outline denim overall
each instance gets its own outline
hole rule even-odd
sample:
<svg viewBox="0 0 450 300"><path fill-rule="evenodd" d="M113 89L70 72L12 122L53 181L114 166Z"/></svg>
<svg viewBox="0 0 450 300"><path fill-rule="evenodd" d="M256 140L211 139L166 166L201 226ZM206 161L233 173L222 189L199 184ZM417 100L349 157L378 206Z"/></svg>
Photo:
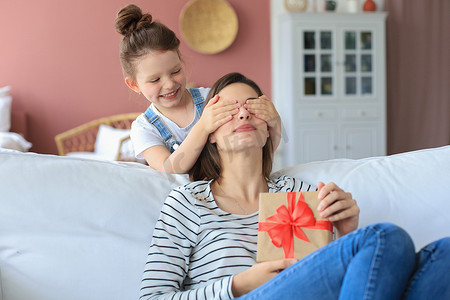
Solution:
<svg viewBox="0 0 450 300"><path fill-rule="evenodd" d="M153 112L150 107L144 113L148 120L152 125L156 127L165 143L168 147L170 152L173 153L183 141L176 141L171 132L160 118L160 117ZM193 98L194 106L195 104L196 113L201 114L204 104L204 100L198 88L188 88L189 91Z"/></svg>

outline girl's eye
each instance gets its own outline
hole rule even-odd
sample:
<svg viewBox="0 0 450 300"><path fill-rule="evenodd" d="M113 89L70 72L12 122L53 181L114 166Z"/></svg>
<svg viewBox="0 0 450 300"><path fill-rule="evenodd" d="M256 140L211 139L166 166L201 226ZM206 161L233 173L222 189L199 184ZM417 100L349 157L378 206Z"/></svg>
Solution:
<svg viewBox="0 0 450 300"><path fill-rule="evenodd" d="M157 79L153 79L148 82L152 83L155 83L159 81L159 78L155 78Z"/></svg>
<svg viewBox="0 0 450 300"><path fill-rule="evenodd" d="M181 68L177 70L171 73L174 75L180 73L181 69Z"/></svg>

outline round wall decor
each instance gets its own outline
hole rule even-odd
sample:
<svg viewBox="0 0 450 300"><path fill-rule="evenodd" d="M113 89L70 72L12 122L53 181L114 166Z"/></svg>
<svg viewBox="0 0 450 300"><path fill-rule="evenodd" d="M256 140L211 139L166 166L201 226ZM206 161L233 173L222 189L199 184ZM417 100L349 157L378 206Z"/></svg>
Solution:
<svg viewBox="0 0 450 300"><path fill-rule="evenodd" d="M200 53L211 54L219 53L229 47L235 39L238 31L238 19L234 10L228 2L224 0L192 0L186 4L181 13L180 18L181 34L186 43L192 48Z"/></svg>

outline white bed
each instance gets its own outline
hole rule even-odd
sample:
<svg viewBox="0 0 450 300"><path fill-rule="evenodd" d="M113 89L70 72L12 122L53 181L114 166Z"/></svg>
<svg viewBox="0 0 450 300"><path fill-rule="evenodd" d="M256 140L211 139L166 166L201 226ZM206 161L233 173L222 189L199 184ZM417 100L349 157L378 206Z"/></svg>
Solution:
<svg viewBox="0 0 450 300"><path fill-rule="evenodd" d="M14 132L10 132L11 126L11 120L12 112L11 114L12 98L10 95L10 86L0 87L0 148L7 149L17 150L22 152L26 152L31 148L32 144L25 139L21 134Z"/></svg>

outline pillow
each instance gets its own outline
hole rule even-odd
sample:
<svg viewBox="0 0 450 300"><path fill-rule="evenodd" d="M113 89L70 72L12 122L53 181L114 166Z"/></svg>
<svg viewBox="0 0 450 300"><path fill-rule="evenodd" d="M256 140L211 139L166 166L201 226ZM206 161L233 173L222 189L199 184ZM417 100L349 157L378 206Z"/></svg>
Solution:
<svg viewBox="0 0 450 300"><path fill-rule="evenodd" d="M10 88L11 87L8 86L0 88L0 132L7 132L10 130L11 124L11 108L12 98L9 94Z"/></svg>
<svg viewBox="0 0 450 300"><path fill-rule="evenodd" d="M131 141L130 136L128 136L121 140L121 141L118 160L121 161L137 162L141 163L146 164L146 163L145 159L141 158L139 159L135 157L135 153L133 145Z"/></svg>
<svg viewBox="0 0 450 300"><path fill-rule="evenodd" d="M96 138L95 147L95 153L104 159L113 161L117 159L119 154L119 150L121 143L121 141L130 135L130 129L117 129L107 125L101 124Z"/></svg>
<svg viewBox="0 0 450 300"><path fill-rule="evenodd" d="M0 132L0 148L10 149L19 151L24 152L28 151L31 148L32 144L23 138L20 134L11 132Z"/></svg>
<svg viewBox="0 0 450 300"><path fill-rule="evenodd" d="M11 90L10 86L6 86L1 88L0 89L0 97L9 96L10 88Z"/></svg>

